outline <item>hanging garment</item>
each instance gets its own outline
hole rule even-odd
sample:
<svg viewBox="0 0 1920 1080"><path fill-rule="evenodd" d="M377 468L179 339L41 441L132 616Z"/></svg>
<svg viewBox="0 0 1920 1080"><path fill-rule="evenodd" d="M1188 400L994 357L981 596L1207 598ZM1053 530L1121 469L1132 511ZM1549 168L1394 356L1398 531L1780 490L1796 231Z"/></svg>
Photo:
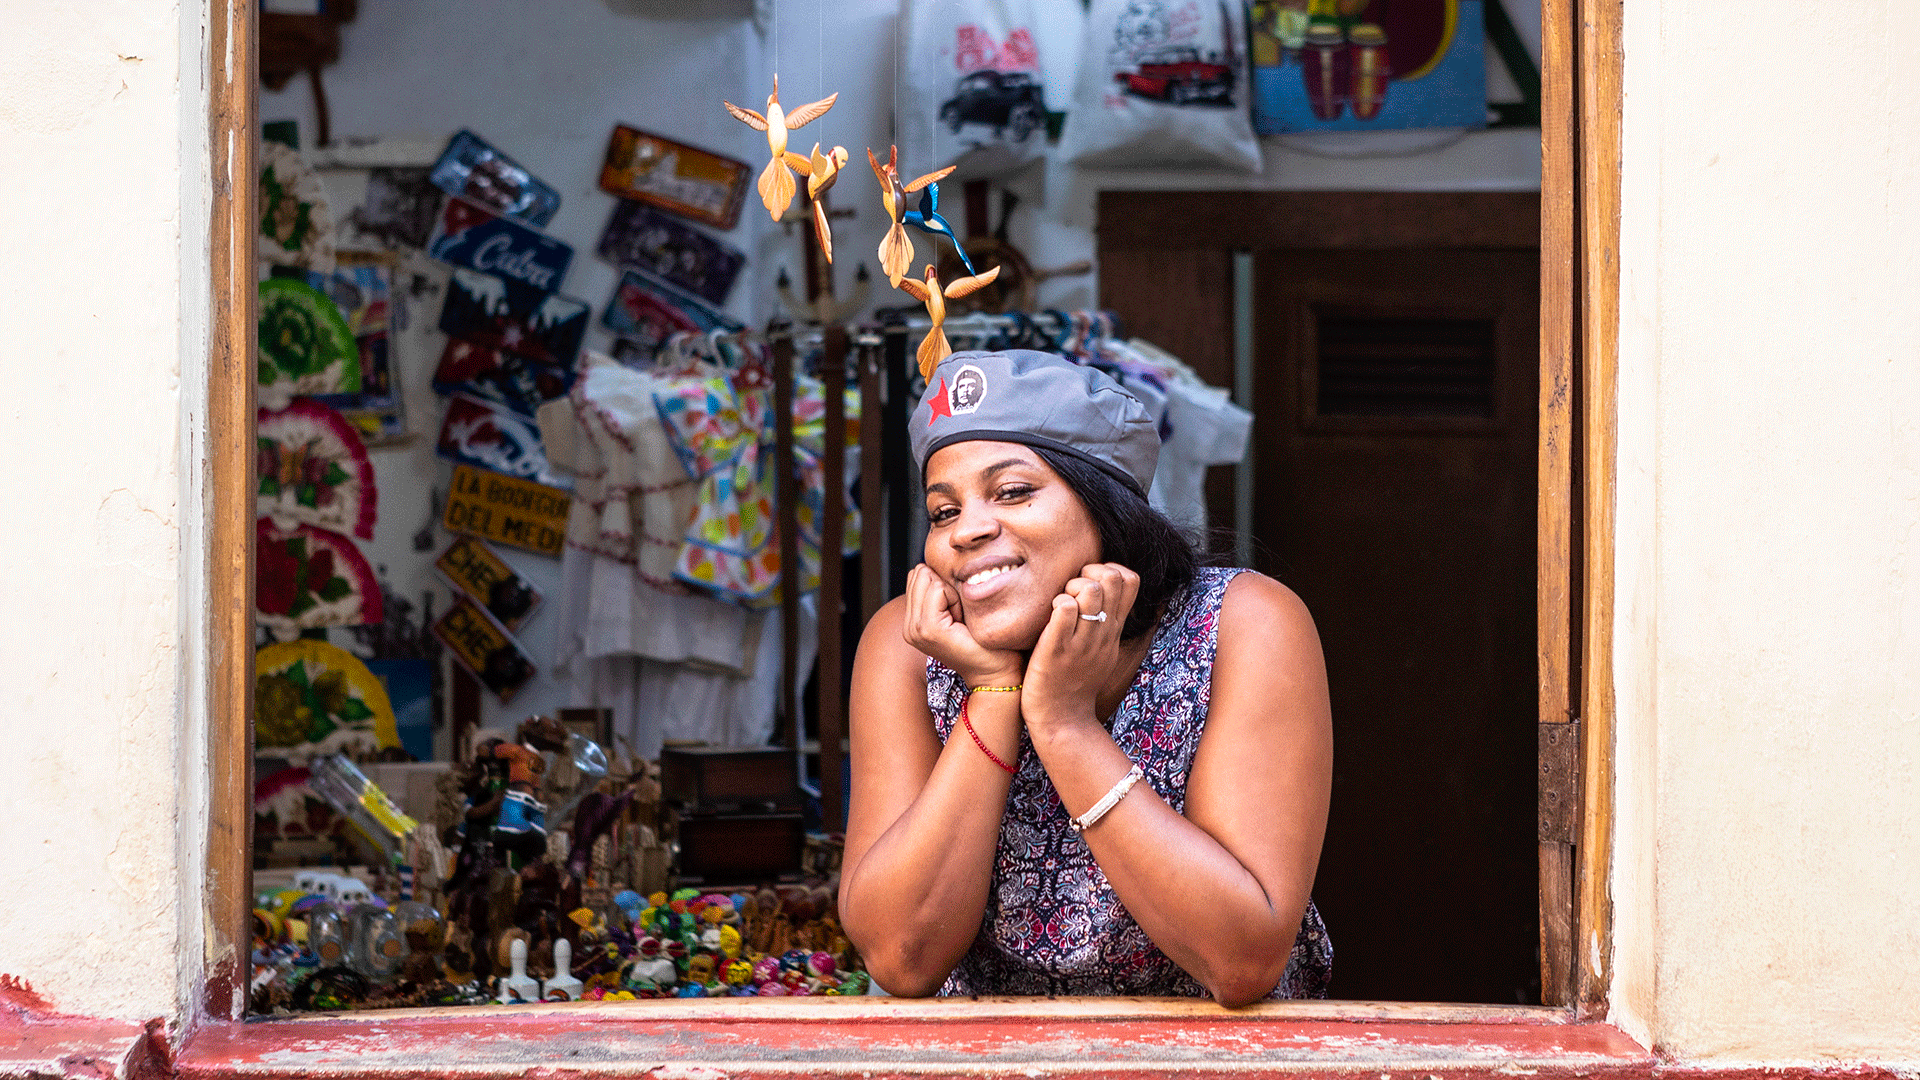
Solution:
<svg viewBox="0 0 1920 1080"><path fill-rule="evenodd" d="M776 447L772 387L738 374L680 381L656 396L660 416L688 473L699 479L696 511L685 533L673 574L677 579L759 609L778 603L780 555L776 537L776 481L771 469ZM824 386L817 378L795 376L794 453L799 492L796 514L802 592L818 588L821 551L820 518L827 487L824 472ZM857 550L860 532L858 506L848 505L840 550ZM846 391L848 438L856 438L859 413L858 393ZM845 499L844 476L838 486Z"/></svg>
<svg viewBox="0 0 1920 1080"><path fill-rule="evenodd" d="M539 418L551 459L577 477L563 564L559 644L555 656L555 669L568 672L575 660L627 655L670 662L695 661L738 674L748 669L749 615L738 607L692 593L671 578L682 534L695 509L695 489L666 438L653 401L655 392L670 384L651 373L633 370L591 352L570 396L544 405Z"/></svg>
<svg viewBox="0 0 1920 1080"><path fill-rule="evenodd" d="M775 729L782 667L780 619L755 614L758 632L746 674L731 674L694 664L671 664L627 655L577 661L573 695L575 705L612 709L615 734L641 759L657 758L665 739L696 740L719 746L745 747L766 746ZM802 597L795 696L797 701L817 651L817 627L813 597Z"/></svg>

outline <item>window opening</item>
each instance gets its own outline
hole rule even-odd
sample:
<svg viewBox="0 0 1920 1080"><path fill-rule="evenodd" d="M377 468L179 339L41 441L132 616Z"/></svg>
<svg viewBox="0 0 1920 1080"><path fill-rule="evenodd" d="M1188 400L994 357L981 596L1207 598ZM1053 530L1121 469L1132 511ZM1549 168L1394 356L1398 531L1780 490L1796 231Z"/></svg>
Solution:
<svg viewBox="0 0 1920 1080"><path fill-rule="evenodd" d="M1322 416L1491 418L1498 402L1493 371L1492 324L1485 319L1347 314L1322 311L1314 326L1318 342L1315 408ZM331 122L316 68L310 69L321 130ZM341 5L351 18L352 5Z"/></svg>

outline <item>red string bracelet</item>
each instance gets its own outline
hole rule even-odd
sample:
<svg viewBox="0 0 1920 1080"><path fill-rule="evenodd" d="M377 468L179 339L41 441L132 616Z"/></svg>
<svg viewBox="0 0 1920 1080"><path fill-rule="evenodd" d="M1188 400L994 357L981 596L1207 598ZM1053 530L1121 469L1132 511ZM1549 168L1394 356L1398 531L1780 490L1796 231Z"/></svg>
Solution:
<svg viewBox="0 0 1920 1080"><path fill-rule="evenodd" d="M963 699L960 720L980 750L996 765L1011 775L1017 775L1017 769L1000 758L991 751L977 733L970 723L969 714L970 695Z"/></svg>

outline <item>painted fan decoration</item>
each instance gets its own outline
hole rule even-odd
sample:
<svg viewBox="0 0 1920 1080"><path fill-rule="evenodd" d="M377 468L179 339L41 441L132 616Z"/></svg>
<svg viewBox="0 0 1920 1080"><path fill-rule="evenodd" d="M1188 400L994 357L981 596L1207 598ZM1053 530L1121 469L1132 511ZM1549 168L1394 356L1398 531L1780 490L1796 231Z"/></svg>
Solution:
<svg viewBox="0 0 1920 1080"><path fill-rule="evenodd" d="M358 343L334 299L307 282L284 276L263 280L258 287L258 330L259 352L257 379L263 403L278 404L296 396L359 392L363 378Z"/></svg>
<svg viewBox="0 0 1920 1080"><path fill-rule="evenodd" d="M313 400L297 399L281 410L260 409L257 418L257 466L259 478L257 514L283 523L300 522L372 539L377 509L377 489L372 465L358 430L337 411Z"/></svg>
<svg viewBox="0 0 1920 1080"><path fill-rule="evenodd" d="M396 717L383 684L360 659L340 648L318 640L305 639L268 645L255 654L254 732L258 749L299 764L330 753L343 752L352 757L369 757L383 749L400 746Z"/></svg>
<svg viewBox="0 0 1920 1080"><path fill-rule="evenodd" d="M382 623L384 619L382 594L374 571L349 536L303 524L287 530L277 527L270 518L259 518L256 525L256 620L282 639L312 628Z"/></svg>
<svg viewBox="0 0 1920 1080"><path fill-rule="evenodd" d="M331 275L336 263L335 228L322 181L297 150L269 139L260 144L258 258L269 266L297 267Z"/></svg>

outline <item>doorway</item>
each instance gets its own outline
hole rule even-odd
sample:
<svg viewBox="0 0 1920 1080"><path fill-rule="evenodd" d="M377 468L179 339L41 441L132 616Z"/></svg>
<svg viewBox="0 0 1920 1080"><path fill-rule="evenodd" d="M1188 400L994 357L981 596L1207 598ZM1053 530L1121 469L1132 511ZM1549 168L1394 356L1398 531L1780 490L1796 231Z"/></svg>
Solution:
<svg viewBox="0 0 1920 1080"><path fill-rule="evenodd" d="M1143 336L1181 342L1208 378L1231 383L1231 252L1252 249L1253 565L1299 592L1315 616L1327 657L1335 730L1335 777L1328 832L1314 892L1337 946L1333 996L1348 999L1541 1002L1536 822L1536 528L1539 349L1538 197L1513 194L1235 193L1232 205L1188 203L1167 193L1112 193L1101 201L1102 301ZM1233 468L1209 476L1210 520L1234 521Z"/></svg>

